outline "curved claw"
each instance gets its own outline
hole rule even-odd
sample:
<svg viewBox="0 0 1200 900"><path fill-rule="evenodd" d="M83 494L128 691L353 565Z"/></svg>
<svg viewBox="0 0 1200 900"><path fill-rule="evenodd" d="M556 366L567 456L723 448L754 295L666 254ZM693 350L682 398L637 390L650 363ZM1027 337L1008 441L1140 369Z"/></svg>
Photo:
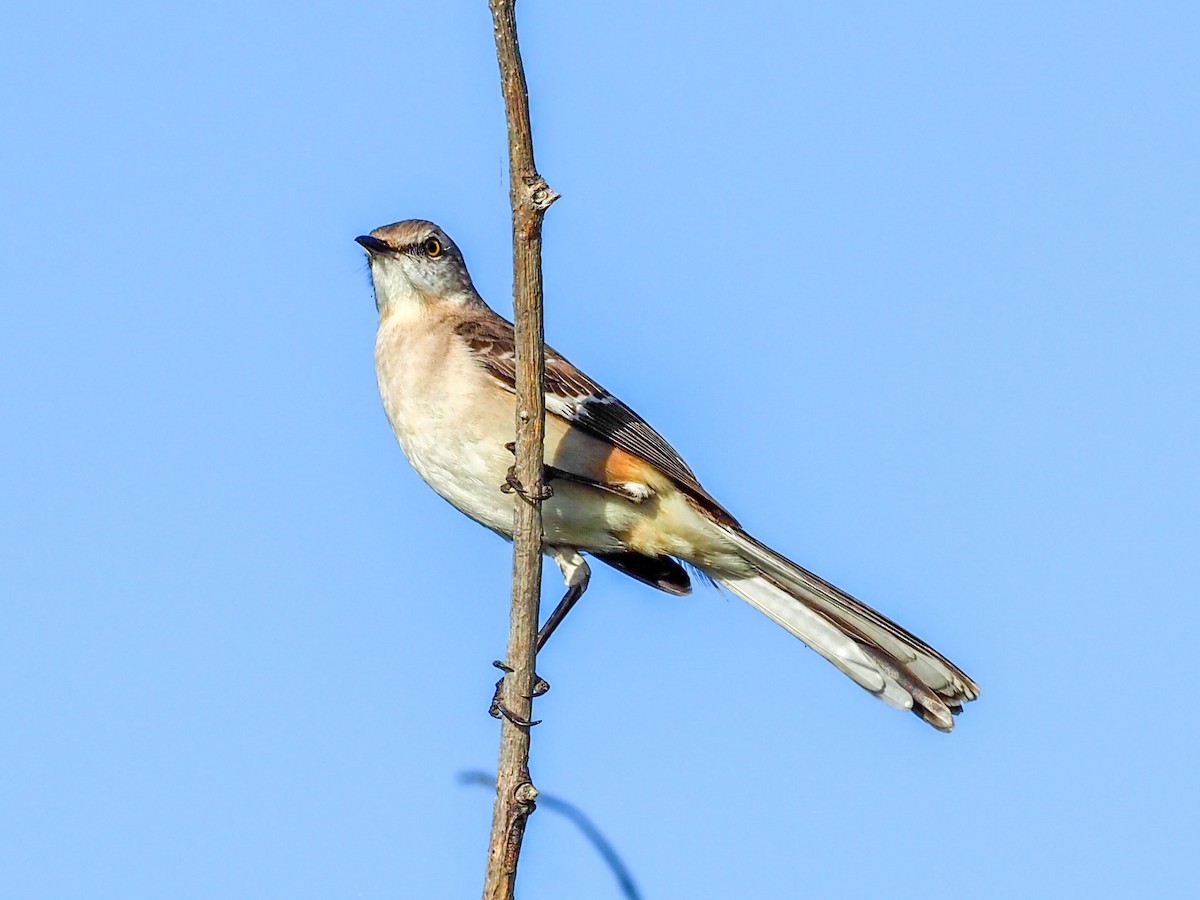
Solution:
<svg viewBox="0 0 1200 900"><path fill-rule="evenodd" d="M541 724L541 720L534 720L524 719L512 712L505 706L501 702L493 703L493 710L489 710L495 718L500 718L501 714L512 723L520 727L532 727Z"/></svg>

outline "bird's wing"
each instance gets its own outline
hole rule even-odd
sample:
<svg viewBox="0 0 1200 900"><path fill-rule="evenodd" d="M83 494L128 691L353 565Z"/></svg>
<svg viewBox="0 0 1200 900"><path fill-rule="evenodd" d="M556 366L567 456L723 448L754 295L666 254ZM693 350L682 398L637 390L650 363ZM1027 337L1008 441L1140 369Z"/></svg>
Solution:
<svg viewBox="0 0 1200 900"><path fill-rule="evenodd" d="M723 524L737 525L736 520L702 488L693 472L669 443L629 407L577 368L551 347L545 346L545 392L547 413L649 464L672 480L706 511ZM508 392L516 393L516 371L514 334L512 324L498 315L467 319L457 325L456 331L480 365Z"/></svg>

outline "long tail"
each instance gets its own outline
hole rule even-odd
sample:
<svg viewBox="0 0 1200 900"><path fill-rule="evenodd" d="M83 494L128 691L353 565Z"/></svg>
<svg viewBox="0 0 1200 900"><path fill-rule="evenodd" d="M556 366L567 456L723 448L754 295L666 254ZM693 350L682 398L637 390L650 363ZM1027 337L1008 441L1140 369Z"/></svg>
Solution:
<svg viewBox="0 0 1200 900"><path fill-rule="evenodd" d="M734 543L739 555L751 570L746 574L706 567L705 573L792 633L864 688L894 708L911 710L935 728L947 732L953 728L953 715L961 711L963 704L977 698L980 688L956 666L923 641L874 610L810 572L798 566L738 529L721 528Z"/></svg>

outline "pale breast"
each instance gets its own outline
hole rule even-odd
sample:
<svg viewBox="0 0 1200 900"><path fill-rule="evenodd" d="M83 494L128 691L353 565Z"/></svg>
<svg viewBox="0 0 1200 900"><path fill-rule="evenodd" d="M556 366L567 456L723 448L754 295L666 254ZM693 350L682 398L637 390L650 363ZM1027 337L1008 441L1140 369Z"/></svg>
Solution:
<svg viewBox="0 0 1200 900"><path fill-rule="evenodd" d="M411 466L439 494L466 515L507 537L512 535L514 495L500 490L516 457L504 446L515 439L515 397L495 381L477 362L449 325L433 320L401 320L384 317L377 336L375 360L380 393L388 420ZM635 522L658 509L658 503L635 504L619 496L581 484L559 480L553 483L554 495L542 506L547 542L596 549L619 549ZM642 463L554 417L548 417L545 452L548 463L596 481L633 482L640 473L617 471L619 462ZM660 474L654 473L656 482L668 483Z"/></svg>
<svg viewBox="0 0 1200 900"><path fill-rule="evenodd" d="M514 429L512 407L485 396L486 381L481 379L474 363L449 330L424 323L394 322L384 319L377 336L375 360L380 393L388 420L410 464L429 485L457 508L488 527L508 535L512 527L512 498L498 490L514 458L504 447Z"/></svg>

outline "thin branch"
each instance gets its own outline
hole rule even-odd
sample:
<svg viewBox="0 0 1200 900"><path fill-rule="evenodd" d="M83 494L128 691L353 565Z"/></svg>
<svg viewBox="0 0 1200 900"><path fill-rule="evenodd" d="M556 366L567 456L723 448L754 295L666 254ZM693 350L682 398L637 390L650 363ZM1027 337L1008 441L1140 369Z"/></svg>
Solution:
<svg viewBox="0 0 1200 900"><path fill-rule="evenodd" d="M549 794L541 793L537 801L546 809L555 811L572 821L592 844L610 868L616 878L626 900L641 900L641 896L628 870L614 848L585 814L575 805ZM464 783L492 787L493 779L487 772L471 771L460 774L460 780Z"/></svg>
<svg viewBox="0 0 1200 900"><path fill-rule="evenodd" d="M528 815L532 812L537 794L528 771L530 728L517 723L531 719L541 580L542 539L543 451L545 420L541 250L541 226L545 211L558 197L535 170L526 84L517 38L514 0L489 0L507 119L513 235L515 333L517 380L516 429L516 477L520 484L514 517L514 562L511 617L506 660L512 670L504 679L501 702L508 714L502 718L495 801L483 900L512 900L517 866Z"/></svg>

